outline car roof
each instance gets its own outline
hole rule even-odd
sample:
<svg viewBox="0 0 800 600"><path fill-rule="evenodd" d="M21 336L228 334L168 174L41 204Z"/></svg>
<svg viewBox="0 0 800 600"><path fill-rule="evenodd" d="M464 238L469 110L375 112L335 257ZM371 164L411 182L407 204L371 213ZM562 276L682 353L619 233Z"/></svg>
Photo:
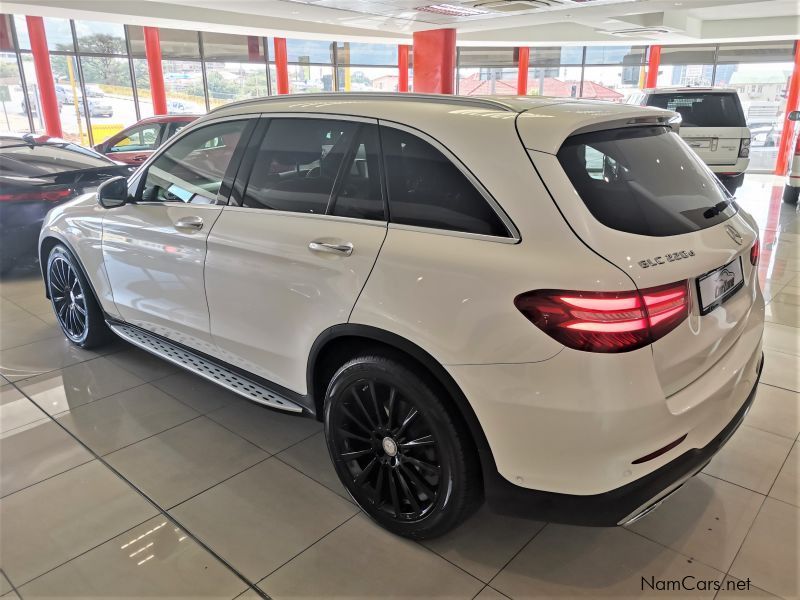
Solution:
<svg viewBox="0 0 800 600"><path fill-rule="evenodd" d="M227 104L214 110L197 121L197 125L215 118L238 115L263 113L340 115L378 119L416 128L438 139L474 133L481 128L470 127L470 123L477 124L478 120L510 121L509 132L514 133L515 122L519 116L519 134L527 148L556 154L565 138L577 131L588 130L597 125L612 122L621 126L637 119L650 119L654 123L667 124L676 114L662 109L591 100L537 96L464 96L406 93L381 93L377 92L349 93L333 93L285 95L253 99Z"/></svg>
<svg viewBox="0 0 800 600"><path fill-rule="evenodd" d="M695 93L701 94L716 93L724 93L728 94L733 93L737 93L736 89L717 87L680 87L676 86L674 87L650 88L641 90L645 93L650 94Z"/></svg>

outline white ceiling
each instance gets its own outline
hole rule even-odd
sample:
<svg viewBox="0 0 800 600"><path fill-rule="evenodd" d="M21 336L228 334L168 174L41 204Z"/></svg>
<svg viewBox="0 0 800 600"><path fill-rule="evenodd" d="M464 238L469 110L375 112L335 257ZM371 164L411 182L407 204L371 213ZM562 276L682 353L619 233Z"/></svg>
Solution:
<svg viewBox="0 0 800 600"><path fill-rule="evenodd" d="M589 43L621 44L640 43L686 43L796 39L800 36L800 0L446 0L440 3L435 0L224 0L35 0L11 0L3 2L2 12L130 23L189 29L320 39L364 41L407 42L414 31L446 27L456 28L460 45L539 45ZM447 5L420 10L438 4Z"/></svg>

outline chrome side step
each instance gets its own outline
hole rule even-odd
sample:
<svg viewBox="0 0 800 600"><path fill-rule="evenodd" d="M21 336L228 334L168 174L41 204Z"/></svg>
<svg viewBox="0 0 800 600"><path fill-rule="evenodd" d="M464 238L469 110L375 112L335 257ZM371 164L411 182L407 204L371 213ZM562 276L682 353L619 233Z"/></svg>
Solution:
<svg viewBox="0 0 800 600"><path fill-rule="evenodd" d="M252 381L225 367L217 364L186 349L141 329L120 322L107 322L110 329L123 339L140 348L176 365L218 384L227 389L244 397L273 408L296 413L303 412L302 407L258 383Z"/></svg>

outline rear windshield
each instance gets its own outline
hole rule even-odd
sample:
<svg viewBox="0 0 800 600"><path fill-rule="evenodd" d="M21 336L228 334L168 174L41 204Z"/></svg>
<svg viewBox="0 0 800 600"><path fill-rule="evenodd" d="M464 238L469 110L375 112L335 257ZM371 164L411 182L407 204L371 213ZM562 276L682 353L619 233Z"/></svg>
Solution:
<svg viewBox="0 0 800 600"><path fill-rule="evenodd" d="M111 166L114 162L95 152L76 145L67 143L62 145L48 144L41 144L6 146L0 149L0 174L7 175L16 175L28 177L38 177L52 175L69 171Z"/></svg>
<svg viewBox="0 0 800 600"><path fill-rule="evenodd" d="M647 105L671 110L679 113L682 118L681 127L743 127L747 125L736 93L693 93L654 94L649 96Z"/></svg>
<svg viewBox="0 0 800 600"><path fill-rule="evenodd" d="M666 236L683 234L708 228L728 219L736 212L736 206L716 179L676 133L664 127L644 127L644 128L611 130L578 135L568 138L558 153L558 159L579 195L594 217L606 226L620 231L649 236Z"/></svg>

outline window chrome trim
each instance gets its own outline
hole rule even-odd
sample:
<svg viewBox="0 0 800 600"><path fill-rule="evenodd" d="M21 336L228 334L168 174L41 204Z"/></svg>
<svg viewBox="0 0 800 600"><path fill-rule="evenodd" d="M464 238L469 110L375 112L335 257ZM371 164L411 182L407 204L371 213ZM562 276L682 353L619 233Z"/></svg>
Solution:
<svg viewBox="0 0 800 600"><path fill-rule="evenodd" d="M442 236L454 237L514 245L520 243L522 239L513 237L501 236L496 236L466 232L455 230L450 230L394 223L390 222L388 229L393 229Z"/></svg>
<svg viewBox="0 0 800 600"><path fill-rule="evenodd" d="M404 131L426 141L444 155L467 179L479 193L498 217L506 228L509 236L495 236L452 230L414 226L407 226L391 222L391 198L389 198L390 213L389 217L390 223L397 228L422 231L460 237L466 237L496 241L505 240L511 243L521 242L521 236L517 227L488 190L463 162L443 144L428 134L414 127L400 123L383 119L377 119L380 125Z"/></svg>
<svg viewBox="0 0 800 600"><path fill-rule="evenodd" d="M185 136L200 128L217 124L228 121L235 121L253 119L258 119L262 113L248 113L246 114L240 114L224 116L207 120L201 117L189 123L171 137L164 143L154 149L148 159L139 166L128 178L129 185L137 179L136 184L137 196L141 191L145 181L142 176L152 163L164 154L172 145L176 143ZM169 202L136 202L136 204L143 205L163 204L171 205L175 203ZM224 202L221 202L218 194L215 202L209 202L210 205L224 206L227 202L227 197ZM190 202L182 202L181 204L188 206L193 204Z"/></svg>
<svg viewBox="0 0 800 600"><path fill-rule="evenodd" d="M385 219L381 220L375 220L317 213L310 213L260 208L227 205L223 207L225 211L231 211L261 214L261 215L268 214L285 217L297 217L356 224L380 227L385 229L389 224Z"/></svg>

